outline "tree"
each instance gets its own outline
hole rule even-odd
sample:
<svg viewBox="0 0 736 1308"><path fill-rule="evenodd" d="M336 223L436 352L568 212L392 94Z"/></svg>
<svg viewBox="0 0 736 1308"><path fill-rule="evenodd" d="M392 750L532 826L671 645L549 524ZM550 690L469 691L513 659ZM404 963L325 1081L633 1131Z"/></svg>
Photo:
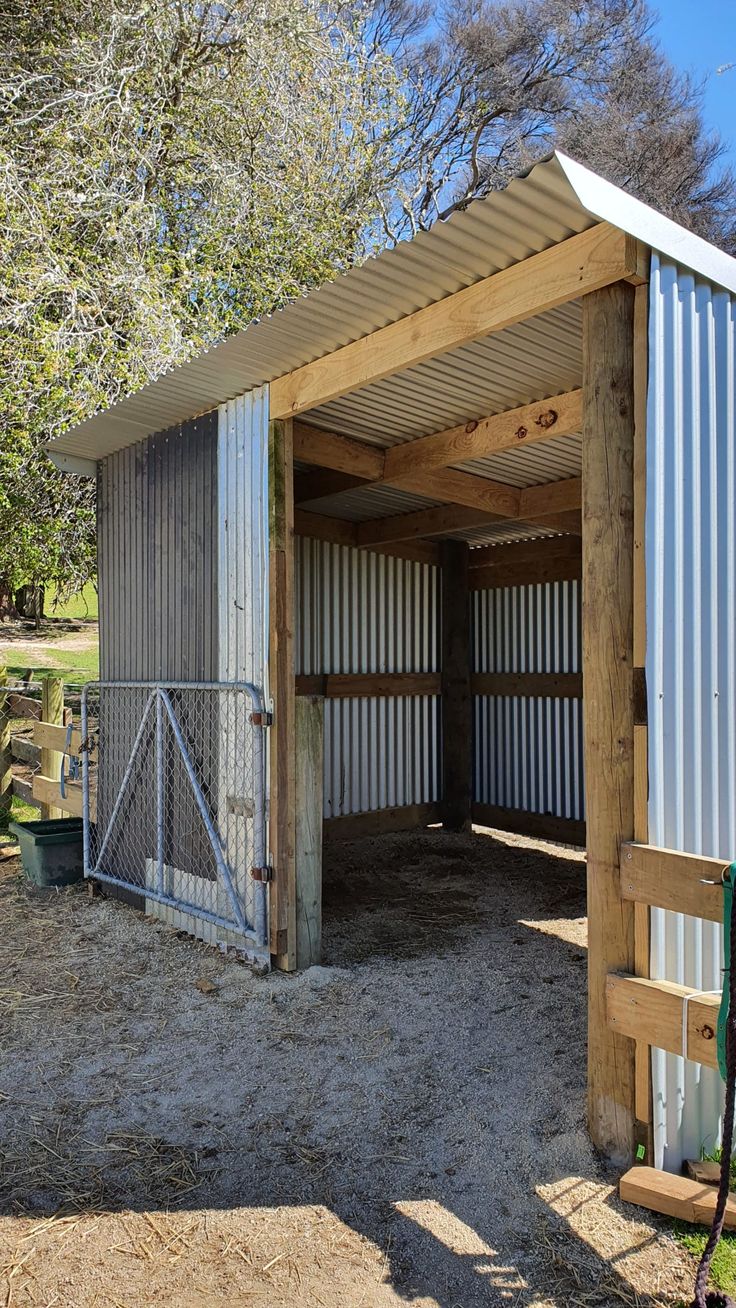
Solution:
<svg viewBox="0 0 736 1308"><path fill-rule="evenodd" d="M0 15L0 48L3 115L0 127L0 256L1 300L0 395L5 421L0 443L4 477L0 500L0 588L7 592L22 581L83 582L94 564L90 530L93 497L89 485L56 474L38 448L41 441L124 395L233 329L276 308L349 265L361 250L360 235L375 212L375 179L390 156L390 128L398 82L392 62L363 42L364 15L359 9L346 15L307 0L52 0L42 11L14 0Z"/></svg>
<svg viewBox="0 0 736 1308"><path fill-rule="evenodd" d="M405 121L405 133L424 144L413 156L406 142L407 167L385 209L385 226L391 240L427 227L508 181L557 146L700 234L730 249L736 248L736 189L732 172L720 166L724 148L717 135L703 129L700 89L675 69L658 48L652 34L653 15L643 0L450 0L434 15L427 34L427 14L401 0L392 11L410 108ZM402 38L401 29L409 23L412 33Z"/></svg>

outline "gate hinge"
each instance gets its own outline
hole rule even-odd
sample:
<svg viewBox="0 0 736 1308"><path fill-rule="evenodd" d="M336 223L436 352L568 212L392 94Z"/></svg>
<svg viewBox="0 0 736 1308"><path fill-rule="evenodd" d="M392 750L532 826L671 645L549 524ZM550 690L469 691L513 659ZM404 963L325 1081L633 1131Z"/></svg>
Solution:
<svg viewBox="0 0 736 1308"><path fill-rule="evenodd" d="M271 727L273 720L273 715L269 712L254 711L250 716L250 719L253 725L264 727Z"/></svg>
<svg viewBox="0 0 736 1308"><path fill-rule="evenodd" d="M251 867L251 875L253 880L266 883L273 881L274 870L271 865Z"/></svg>

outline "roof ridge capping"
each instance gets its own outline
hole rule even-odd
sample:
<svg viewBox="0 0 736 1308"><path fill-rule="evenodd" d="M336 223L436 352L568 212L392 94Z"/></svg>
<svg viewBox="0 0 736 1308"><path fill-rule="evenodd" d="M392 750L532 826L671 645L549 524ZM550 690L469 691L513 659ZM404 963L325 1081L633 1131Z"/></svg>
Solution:
<svg viewBox="0 0 736 1308"><path fill-rule="evenodd" d="M736 294L736 259L701 237L693 233L560 151L555 151L553 157L563 171L581 206L592 216L619 228L659 253L667 256L679 264Z"/></svg>

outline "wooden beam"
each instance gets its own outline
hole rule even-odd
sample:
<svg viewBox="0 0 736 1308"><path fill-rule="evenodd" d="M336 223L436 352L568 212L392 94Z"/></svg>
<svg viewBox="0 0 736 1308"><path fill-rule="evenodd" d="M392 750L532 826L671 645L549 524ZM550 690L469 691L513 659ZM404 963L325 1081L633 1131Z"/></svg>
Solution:
<svg viewBox="0 0 736 1308"><path fill-rule="evenodd" d="M541 521L550 516L573 510L580 510L582 501L582 478L576 477L521 489L517 517L529 521Z"/></svg>
<svg viewBox="0 0 736 1308"><path fill-rule="evenodd" d="M615 282L636 271L636 259L624 232L602 223L378 330L270 383L271 411L274 418L288 418L487 335Z"/></svg>
<svg viewBox="0 0 736 1308"><path fill-rule="evenodd" d="M711 1225L715 1213L717 1190L715 1186L650 1167L635 1166L622 1176L619 1185L619 1197L625 1201L691 1224ZM736 1198L728 1196L723 1224L728 1229L736 1228Z"/></svg>
<svg viewBox="0 0 736 1308"><path fill-rule="evenodd" d="M553 555L547 560L541 560L533 564L527 562L511 563L501 567L474 568L470 573L470 590L481 590L515 586L534 585L571 580L580 580L582 573L582 564L581 559L558 557Z"/></svg>
<svg viewBox="0 0 736 1308"><path fill-rule="evenodd" d="M582 557L582 547L580 539L576 537L550 537L496 545L493 544L470 548L469 565L471 572L476 569L485 569L493 567L502 573L505 568L510 566L515 568L522 564L528 564L531 568L550 559L572 559L581 565Z"/></svg>
<svg viewBox="0 0 736 1308"><path fill-rule="evenodd" d="M417 471L436 470L476 459L511 448L516 448L564 434L580 432L582 425L582 391L576 390L461 425L396 446L386 451L383 480L401 486L404 478L410 480Z"/></svg>
<svg viewBox="0 0 736 1308"><path fill-rule="evenodd" d="M438 695L441 690L441 678L439 673L379 673L375 674L336 674L296 675L296 696L317 695L328 698L387 697L423 695Z"/></svg>
<svg viewBox="0 0 736 1308"><path fill-rule="evenodd" d="M323 699L310 695L297 700L295 717L296 785L296 964L299 970L320 963L322 943L322 847L323 823Z"/></svg>
<svg viewBox="0 0 736 1308"><path fill-rule="evenodd" d="M437 499L440 503L460 505L508 517L518 517L521 494L518 488L483 477L463 472L447 469L443 471L416 472L411 479L411 492Z"/></svg>
<svg viewBox="0 0 736 1308"><path fill-rule="evenodd" d="M431 803L423 803L345 815L324 820L324 837L351 839L387 834L398 831L418 829L441 822L438 806Z"/></svg>
<svg viewBox="0 0 736 1308"><path fill-rule="evenodd" d="M605 980L610 972L634 970L634 908L622 899L620 885L620 848L633 834L634 773L633 768L633 289L623 283L586 296L583 301L583 599L584 751L586 775L588 915L588 1117L592 1141L611 1161L630 1163L634 1144L635 1078L634 1049L607 1021Z"/></svg>
<svg viewBox="0 0 736 1308"><path fill-rule="evenodd" d="M499 520L500 515L480 510L451 505L440 505L436 507L360 523L357 527L358 545L362 547L374 547L378 544L394 543L399 541L420 540L425 537L448 535L458 531L488 524Z"/></svg>
<svg viewBox="0 0 736 1308"><path fill-rule="evenodd" d="M273 421L269 429L269 510L270 524L269 683L275 709L270 742L270 847L273 860L273 883L269 886L271 950L279 967L291 971L296 965L296 868L295 857L296 821L294 649L293 452L291 422Z"/></svg>
<svg viewBox="0 0 736 1308"><path fill-rule="evenodd" d="M381 449L360 441L299 422L294 422L294 457L304 462L360 478L366 481L380 481L383 477L385 452Z"/></svg>
<svg viewBox="0 0 736 1308"><path fill-rule="evenodd" d="M628 975L610 974L606 981L606 1003L607 1021L618 1036L638 1041L713 1068L718 1067L716 1033L720 996L701 993L697 988ZM686 1049L683 1049L683 1006L687 1002L686 1025Z"/></svg>
<svg viewBox="0 0 736 1308"><path fill-rule="evenodd" d="M523 673L475 673L472 677L472 691L474 695L493 696L514 696L564 698L583 698L583 678L581 673Z"/></svg>
<svg viewBox="0 0 736 1308"><path fill-rule="evenodd" d="M475 825L511 832L533 838L542 839L578 846L585 846L585 823L577 820L544 813L537 813L481 803L472 803L472 820Z"/></svg>
<svg viewBox="0 0 736 1308"><path fill-rule="evenodd" d="M457 541L446 541L441 544L442 624L442 769L443 785L441 809L443 824L447 830L458 832L469 829L471 822L473 744L471 677L471 626L468 578L468 544Z"/></svg>
<svg viewBox="0 0 736 1308"><path fill-rule="evenodd" d="M365 479L352 474L326 469L318 469L314 471L302 473L295 477L294 488L294 505L313 502L323 498L348 491L366 485Z"/></svg>
<svg viewBox="0 0 736 1308"><path fill-rule="evenodd" d="M620 876L621 895L624 900L669 910L720 923L723 915L723 893L721 881L723 871L730 863L730 859L718 860L635 842L622 844Z"/></svg>
<svg viewBox="0 0 736 1308"><path fill-rule="evenodd" d="M436 544L421 540L361 546L358 539L358 524L340 519L296 509L295 514L295 532L301 536L325 540L355 548L365 548L373 552L437 566L439 562L439 550Z"/></svg>

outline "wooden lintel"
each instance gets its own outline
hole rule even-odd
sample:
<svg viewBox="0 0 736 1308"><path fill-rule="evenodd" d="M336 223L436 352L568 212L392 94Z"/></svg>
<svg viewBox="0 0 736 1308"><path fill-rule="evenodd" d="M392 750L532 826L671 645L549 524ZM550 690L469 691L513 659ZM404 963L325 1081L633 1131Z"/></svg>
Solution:
<svg viewBox="0 0 736 1308"><path fill-rule="evenodd" d="M619 1035L687 1058L713 1068L717 1067L716 1030L720 1000L718 995L702 994L697 988L628 975L610 974L606 981L606 1013L609 1027ZM685 1048L683 1048L683 1006L687 1002Z"/></svg>
<svg viewBox="0 0 736 1308"><path fill-rule="evenodd" d="M572 698L583 698L583 678L581 673L529 672L518 673L474 673L472 679L472 694L486 696Z"/></svg>
<svg viewBox="0 0 736 1308"><path fill-rule="evenodd" d="M351 474L328 469L318 469L313 471L301 473L294 479L294 499L295 505L305 504L348 491L365 485L365 479Z"/></svg>
<svg viewBox="0 0 736 1308"><path fill-rule="evenodd" d="M358 524L352 522L298 509L294 513L296 534L305 537L319 539L356 548L362 548L378 553L435 566L439 564L439 553L438 546L430 541L420 540L379 544L363 544L358 538Z"/></svg>
<svg viewBox="0 0 736 1308"><path fill-rule="evenodd" d="M722 874L730 859L719 860L633 842L622 844L620 876L622 899L721 923L723 912Z"/></svg>
<svg viewBox="0 0 736 1308"><path fill-rule="evenodd" d="M296 675L296 692L297 696L318 695L327 698L388 697L400 696L435 695L440 694L441 682L440 673L372 673L368 674L332 674Z"/></svg>
<svg viewBox="0 0 736 1308"><path fill-rule="evenodd" d="M471 572L475 569L493 567L501 571L507 566L514 566L524 563L532 565L551 558L573 559L578 561L582 559L582 546L579 537L560 537L538 538L531 540L493 545L488 545L471 548L469 558L469 565Z"/></svg>
<svg viewBox="0 0 736 1308"><path fill-rule="evenodd" d="M365 442L356 440L337 433L330 432L299 422L294 422L294 459L338 472L349 474L367 481L379 481L383 478L384 462L384 451Z"/></svg>
<svg viewBox="0 0 736 1308"><path fill-rule="evenodd" d="M579 389L464 424L396 446L386 451L383 480L402 487L418 470L429 471L457 465L511 448L516 448L562 435L580 432L582 423L582 394Z"/></svg>
<svg viewBox="0 0 736 1308"><path fill-rule="evenodd" d="M457 292L273 381L270 387L271 414L275 418L289 418L417 364L636 273L636 255L624 233L604 222Z"/></svg>

